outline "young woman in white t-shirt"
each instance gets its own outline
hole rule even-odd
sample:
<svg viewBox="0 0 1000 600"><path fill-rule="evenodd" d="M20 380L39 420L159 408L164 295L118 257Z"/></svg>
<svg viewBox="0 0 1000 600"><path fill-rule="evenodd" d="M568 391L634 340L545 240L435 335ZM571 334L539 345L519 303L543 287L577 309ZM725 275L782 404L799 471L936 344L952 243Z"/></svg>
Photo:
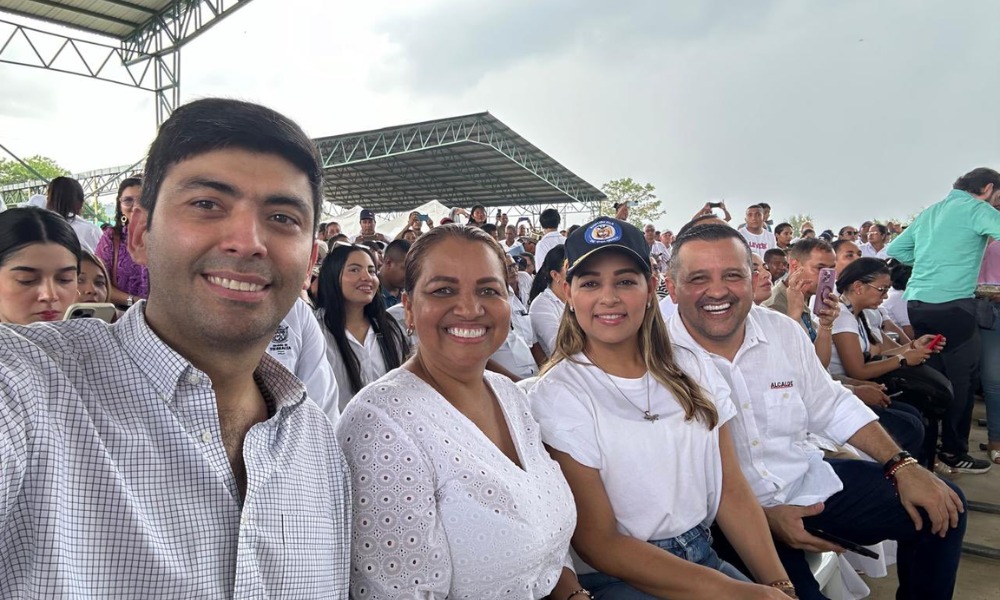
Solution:
<svg viewBox="0 0 1000 600"><path fill-rule="evenodd" d="M528 398L541 427L542 437L569 482L577 504L578 520L572 543L582 561L576 564L580 582L599 599L680 598L784 598L795 595L776 553L763 512L743 476L726 422L736 414L723 381L712 365L683 350L676 355L655 302L655 283L641 233L628 223L604 217L580 228L565 244L567 256L567 311L563 316L554 356ZM733 566L721 560L712 549L709 527L716 520L761 585L752 583ZM707 391L695 382L706 379L720 384ZM686 372L700 370L698 378L687 376Z"/></svg>

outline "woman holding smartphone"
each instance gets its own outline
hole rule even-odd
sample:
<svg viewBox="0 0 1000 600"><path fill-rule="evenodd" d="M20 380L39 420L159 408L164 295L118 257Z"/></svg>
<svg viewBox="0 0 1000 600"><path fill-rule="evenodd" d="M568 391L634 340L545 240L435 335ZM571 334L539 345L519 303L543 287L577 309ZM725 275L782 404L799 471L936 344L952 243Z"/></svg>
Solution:
<svg viewBox="0 0 1000 600"><path fill-rule="evenodd" d="M339 407L342 412L353 396L369 383L402 364L409 352L409 345L396 320L389 315L379 289L379 280L376 274L375 258L370 248L362 245L335 243L320 267L317 303L317 313L327 341L327 356L335 372L339 395Z"/></svg>
<svg viewBox="0 0 1000 600"><path fill-rule="evenodd" d="M601 599L694 598L794 598L794 591L774 548L764 513L742 474L727 423L736 414L725 383L714 367L685 351L675 354L655 301L655 282L643 233L626 222L604 217L583 226L565 242L567 311L563 315L554 355L529 395L532 412L541 424L542 438L561 467L574 494L579 516L572 544L586 564L577 564L581 583ZM754 583L714 552L708 526L716 520L761 585ZM695 380L710 381L712 389L703 389ZM697 379L686 372L699 372Z"/></svg>
<svg viewBox="0 0 1000 600"><path fill-rule="evenodd" d="M26 325L37 322L61 320L68 307L78 299L78 278L81 256L81 245L76 233L68 222L56 213L35 207L13 208L0 214L0 322Z"/></svg>
<svg viewBox="0 0 1000 600"><path fill-rule="evenodd" d="M559 600L585 600L589 595L568 565L570 539L576 516L570 491L557 466L543 449L537 424L532 418L523 392L506 377L485 371L486 363L507 337L511 321L502 248L479 228L447 225L435 228L417 240L406 257L403 303L406 326L421 339L413 358L361 391L347 407L338 423L337 436L351 470L354 494L351 597L367 599L417 599L534 600L547 597Z"/></svg>

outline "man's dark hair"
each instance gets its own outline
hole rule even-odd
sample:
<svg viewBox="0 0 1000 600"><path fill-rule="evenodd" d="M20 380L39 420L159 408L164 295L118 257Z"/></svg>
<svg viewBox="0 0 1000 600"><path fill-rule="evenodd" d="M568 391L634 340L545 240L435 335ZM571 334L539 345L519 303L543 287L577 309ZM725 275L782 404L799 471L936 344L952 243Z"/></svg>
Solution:
<svg viewBox="0 0 1000 600"><path fill-rule="evenodd" d="M552 207L541 212L539 219L540 226L544 229L556 229L559 225L561 221L561 218L558 211Z"/></svg>
<svg viewBox="0 0 1000 600"><path fill-rule="evenodd" d="M976 195L981 194L984 188L989 184L993 184L994 191L1000 190L1000 173L992 169L984 167L980 167L973 170L958 178L953 185L953 189L965 191L971 194Z"/></svg>
<svg viewBox="0 0 1000 600"><path fill-rule="evenodd" d="M835 253L832 245L827 241L821 238L802 238L794 244L790 246L787 255L790 260L794 259L801 262L807 260L811 255L817 249Z"/></svg>
<svg viewBox="0 0 1000 600"><path fill-rule="evenodd" d="M775 256L779 256L786 257L786 253L782 249L778 248L771 248L764 252L763 259L765 263Z"/></svg>
<svg viewBox="0 0 1000 600"><path fill-rule="evenodd" d="M873 224L870 228L869 232L873 229L878 231L881 235L886 236L888 235L888 229L886 225L880 224Z"/></svg>
<svg viewBox="0 0 1000 600"><path fill-rule="evenodd" d="M567 230L567 237L571 236L576 230L580 228L580 225L571 225Z"/></svg>
<svg viewBox="0 0 1000 600"><path fill-rule="evenodd" d="M167 172L173 165L190 158L213 151L232 148L263 154L275 155L287 161L307 176L312 192L313 212L311 225L315 233L322 202L322 169L316 147L297 124L274 110L255 104L231 99L207 98L181 106L161 125L157 136L150 147L144 171L140 203L147 212L150 224L154 212L158 194Z"/></svg>
<svg viewBox="0 0 1000 600"><path fill-rule="evenodd" d="M487 233L492 236L498 236L498 229L496 225L492 223L486 223L481 226L481 229Z"/></svg>
<svg viewBox="0 0 1000 600"><path fill-rule="evenodd" d="M768 203L764 202L757 203L762 209L766 211L771 209L771 207Z"/></svg>
<svg viewBox="0 0 1000 600"><path fill-rule="evenodd" d="M788 229L792 229L792 225L786 222L782 222L774 227L774 234L777 235L782 231L787 228Z"/></svg>
<svg viewBox="0 0 1000 600"><path fill-rule="evenodd" d="M890 269L890 279L892 288L901 291L906 289L909 280L912 274L912 266L904 264L894 259L891 259L887 264Z"/></svg>
<svg viewBox="0 0 1000 600"><path fill-rule="evenodd" d="M383 252L384 259L390 259L394 262L402 264L412 244L404 239L399 239L391 241Z"/></svg>
<svg viewBox="0 0 1000 600"><path fill-rule="evenodd" d="M676 280L676 276L679 269L679 258L681 249L686 243L694 241L704 241L711 242L732 239L738 240L740 244L746 251L746 263L752 271L752 251L746 239L735 229L727 225L712 223L700 224L686 229L682 228L673 244L673 249L669 265L669 271L671 279Z"/></svg>
<svg viewBox="0 0 1000 600"><path fill-rule="evenodd" d="M760 204L752 204L746 208L746 212L752 209L760 209L763 213L764 207Z"/></svg>

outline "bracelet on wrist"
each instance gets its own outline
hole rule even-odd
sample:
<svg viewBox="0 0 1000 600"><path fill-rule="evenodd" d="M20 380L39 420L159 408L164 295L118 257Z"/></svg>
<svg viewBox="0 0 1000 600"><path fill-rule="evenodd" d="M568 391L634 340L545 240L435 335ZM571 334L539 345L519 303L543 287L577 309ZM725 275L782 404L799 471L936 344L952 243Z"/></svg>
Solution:
<svg viewBox="0 0 1000 600"><path fill-rule="evenodd" d="M572 600L573 598L581 595L587 598L593 599L594 597L587 589L581 588L571 593L567 596L566 600Z"/></svg>
<svg viewBox="0 0 1000 600"><path fill-rule="evenodd" d="M912 454L904 450L899 452L890 458L884 463L883 468L883 472L887 474L900 462L907 458L912 458Z"/></svg>
<svg viewBox="0 0 1000 600"><path fill-rule="evenodd" d="M833 327L832 323L830 326L826 326L822 325L820 326L822 330L828 331L832 331Z"/></svg>
<svg viewBox="0 0 1000 600"><path fill-rule="evenodd" d="M767 584L768 586L779 590L780 591L793 598L797 598L794 586L790 580L779 580Z"/></svg>

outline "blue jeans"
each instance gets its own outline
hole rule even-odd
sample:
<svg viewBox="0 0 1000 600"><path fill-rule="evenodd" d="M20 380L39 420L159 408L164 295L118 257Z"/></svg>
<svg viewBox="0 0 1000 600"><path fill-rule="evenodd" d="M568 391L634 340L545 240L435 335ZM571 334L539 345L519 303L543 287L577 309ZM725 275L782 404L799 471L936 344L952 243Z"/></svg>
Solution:
<svg viewBox="0 0 1000 600"><path fill-rule="evenodd" d="M931 533L927 514L921 510L923 529L918 531L900 501L892 484L884 478L881 465L873 462L858 460L826 459L843 483L843 490L827 499L821 514L803 519L805 524L863 545L870 545L889 539L898 541L897 566L899 585L896 596L897 600L948 600L952 598L966 525L967 510L960 514L958 526L949 530L944 539ZM778 555L795 587L798 597L804 600L826 600L812 574L803 551L792 548L774 540ZM740 566L729 543L720 536L715 543L720 555ZM960 489L948 480L942 480L956 492L965 507L965 498Z"/></svg>
<svg viewBox="0 0 1000 600"><path fill-rule="evenodd" d="M701 524L687 532L676 537L662 540L648 542L678 557L719 571L734 579L745 581L751 581L732 565L720 559L712 547L712 538L708 528ZM578 576L581 585L589 590L599 600L655 600L656 597L647 594L631 586L620 579L598 572Z"/></svg>
<svg viewBox="0 0 1000 600"><path fill-rule="evenodd" d="M987 420L988 438L990 442L1000 442L1000 303L993 303L994 323L992 329L981 328L980 332L982 344L982 359L980 365L980 372L981 380L987 412Z"/></svg>

